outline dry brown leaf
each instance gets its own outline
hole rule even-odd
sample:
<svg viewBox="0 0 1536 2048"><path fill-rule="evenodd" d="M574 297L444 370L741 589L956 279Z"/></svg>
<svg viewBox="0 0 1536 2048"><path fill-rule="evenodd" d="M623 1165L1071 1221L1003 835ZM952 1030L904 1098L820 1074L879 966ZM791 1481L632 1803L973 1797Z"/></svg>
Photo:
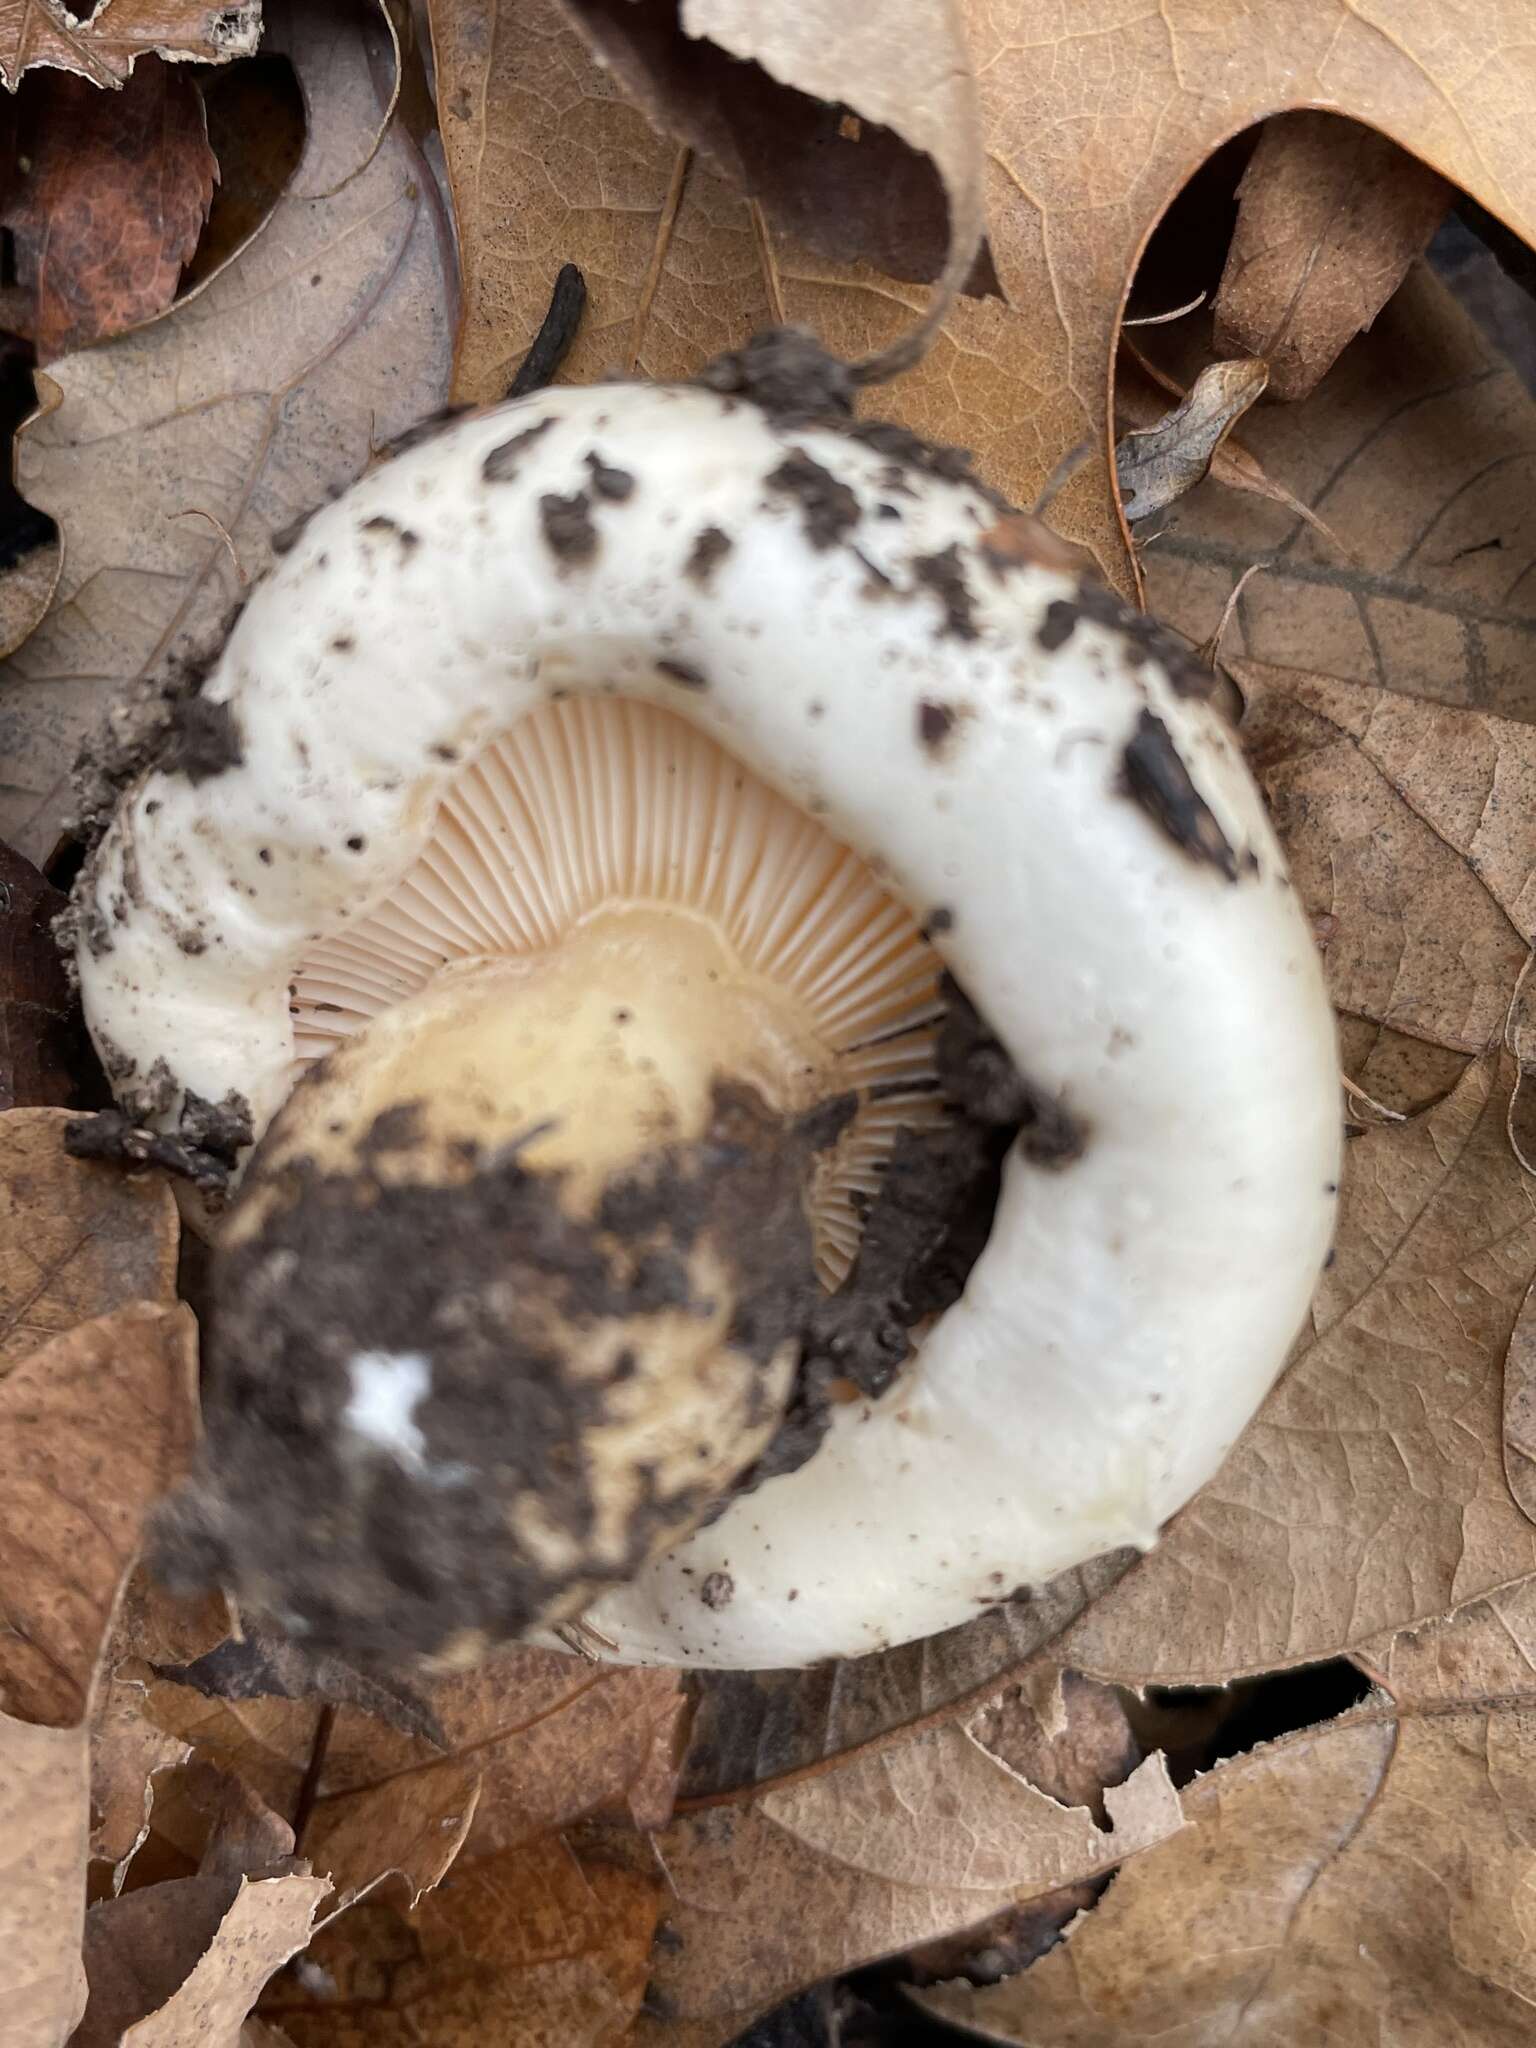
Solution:
<svg viewBox="0 0 1536 2048"><path fill-rule="evenodd" d="M225 62L254 53L261 33L261 0L215 0L110 0L110 4L73 14L61 0L0 0L0 82L13 91L28 68L43 66L77 73L99 87L121 84L142 56L152 53L181 60Z"/></svg>
<svg viewBox="0 0 1536 2048"><path fill-rule="evenodd" d="M316 1810L304 1834L304 1851L312 1867L334 1885L337 1906L349 1904L393 1877L403 1878L411 1907L443 1880L469 1836L482 1785L481 1773L471 1761L453 1760L438 1768L383 1782L343 1801L334 1801Z"/></svg>
<svg viewBox="0 0 1536 2048"><path fill-rule="evenodd" d="M227 1700L207 1697L191 1687L157 1679L145 1680L145 1712L155 1725L247 1784L276 1813L292 1816L297 1810L325 1707L317 1700L299 1701L276 1697Z"/></svg>
<svg viewBox="0 0 1536 2048"><path fill-rule="evenodd" d="M1526 724L1419 702L1360 684L1230 659L1225 664L1244 692L1243 744L1285 844L1292 879L1313 921L1327 920L1324 962L1338 1009L1449 1049L1477 1054L1499 1045L1536 922L1536 731Z"/></svg>
<svg viewBox="0 0 1536 2048"><path fill-rule="evenodd" d="M459 230L463 293L454 396L473 403L501 398L546 315L556 274L567 261L582 269L588 292L586 311L563 375L584 383L615 372L676 379L776 318L764 277L761 246L746 201L674 143L661 139L589 54L556 0L519 0L515 27L498 32L497 0L433 0L432 23L442 130Z"/></svg>
<svg viewBox="0 0 1536 2048"><path fill-rule="evenodd" d="M147 1887L92 1908L87 1918L86 1952L92 1996L74 2048L237 2048L244 2023L268 1978L307 1943L316 1911L329 1889L324 1881L304 1874L299 1872L258 1880L200 1876Z"/></svg>
<svg viewBox="0 0 1536 2048"><path fill-rule="evenodd" d="M662 1825L671 1814L685 1702L675 1671L608 1668L532 1648L512 1648L477 1669L434 1682L427 1696L444 1733L445 1750L348 1709L337 1714L312 1822L321 1840L360 1807L382 1814L379 1792L393 1786L397 1798L424 1812L434 1800L443 1816L463 1811L466 1766L484 1778L468 1841L469 1854L484 1855L550 1833L591 1812L620 1813L642 1828ZM405 1834L413 1837L416 1824L401 1807Z"/></svg>
<svg viewBox="0 0 1536 2048"><path fill-rule="evenodd" d="M0 2048L62 2048L85 2008L87 1986L79 1954L85 1911L84 1874L89 1826L88 1739L86 1728L39 1728L0 1714L0 1953L5 1959L5 1996L0 2001Z"/></svg>
<svg viewBox="0 0 1536 2048"><path fill-rule="evenodd" d="M78 1009L71 998L51 924L66 904L63 895L49 886L36 868L13 850L0 843L0 1112L52 1103L73 1106L81 1099L76 1075L90 1070Z"/></svg>
<svg viewBox="0 0 1536 2048"><path fill-rule="evenodd" d="M1247 587L1222 643L1224 660L1245 657L1521 719L1536 717L1536 575L1536 400L1436 278L1419 265L1375 322L1304 405L1257 407L1243 423L1244 442L1274 480L1323 517L1360 559L1346 562L1281 507L1204 485L1182 500L1144 563L1152 609L1198 644L1210 635L1235 580L1256 560L1265 568ZM1186 382L1192 364L1165 354L1164 362ZM1161 350L1175 330L1153 330Z"/></svg>
<svg viewBox="0 0 1536 2048"><path fill-rule="evenodd" d="M1267 123L1239 186L1238 220L1213 309L1218 350L1224 355L1259 355L1270 363L1270 397L1293 402L1307 396L1358 332L1367 329L1427 244L1452 202L1453 190L1439 175L1384 136L1327 112L1305 111L1280 116Z"/></svg>
<svg viewBox="0 0 1536 2048"><path fill-rule="evenodd" d="M34 301L28 331L42 362L154 317L171 304L206 217L217 176L198 85L189 74L149 55L117 92L105 93L79 77L56 73L35 83L23 102L17 176L0 217L14 236L18 281Z"/></svg>
<svg viewBox="0 0 1536 2048"><path fill-rule="evenodd" d="M830 1662L808 1670L696 1673L697 1705L679 1792L685 1799L716 1798L821 1766L906 1730L913 1732L991 1697L1010 1673L1022 1670L1129 1566L1133 1553L1124 1551L1063 1574L1031 1596L1009 1602L937 1636L850 1661Z"/></svg>
<svg viewBox="0 0 1536 2048"><path fill-rule="evenodd" d="M357 1906L321 1931L306 1957L308 1976L333 1988L314 1993L286 1979L271 1988L261 2009L298 2048L561 2048L619 2048L644 1994L662 1890L658 1877L638 1875L553 1837L460 1868L408 1919L381 1902Z"/></svg>
<svg viewBox="0 0 1536 2048"><path fill-rule="evenodd" d="M650 2004L667 2019L715 2028L723 2041L799 1986L982 1921L1019 1902L1100 1875L1181 1825L1179 1806L1160 1757L1152 1757L1104 1797L1112 1828L1102 1832L1086 1809L1061 1806L994 1756L969 1727L954 1719L813 1776L769 1789L748 1802L715 1804L687 1813L653 1839L670 1891L666 1938L658 1945Z"/></svg>
<svg viewBox="0 0 1536 2048"><path fill-rule="evenodd" d="M249 577L270 561L270 536L361 471L372 450L441 405L448 381L453 274L450 234L430 168L402 121L377 134L395 86L390 41L377 10L359 0L318 0L274 18L268 47L289 51L307 100L306 153L289 192L245 250L159 322L50 366L42 381L54 404L18 440L19 487L62 528L65 564L51 614L5 669L0 744L8 778L0 791L0 825L27 853L47 853L67 806L66 771L114 692L155 669L175 647L211 634L240 590L229 544Z"/></svg>
<svg viewBox="0 0 1536 2048"><path fill-rule="evenodd" d="M112 1891L119 1890L129 1862L148 1834L156 1776L191 1756L190 1746L156 1727L145 1715L143 1686L116 1678L107 1686L91 1732L90 1773L93 1823L89 1842L90 1857L112 1864Z"/></svg>
<svg viewBox="0 0 1536 2048"><path fill-rule="evenodd" d="M1135 428L1121 436L1116 447L1116 477L1126 518L1134 521L1153 516L1194 487L1211 469L1213 460L1235 424L1265 390L1269 367L1261 360L1245 359L1214 363L1203 369L1185 398L1154 424Z"/></svg>
<svg viewBox="0 0 1536 2048"><path fill-rule="evenodd" d="M1349 1146L1335 1260L1321 1281L1299 1355L1212 1483L1172 1522L1157 1547L1076 1624L1060 1653L1094 1674L1167 1682L1213 1682L1337 1653L1387 1629L1407 1627L1536 1570L1536 1529L1509 1490L1502 1455L1502 1375L1506 1349L1536 1263L1536 1185L1515 1160L1504 1130L1513 1063L1494 1054L1472 1064L1444 1103L1408 1124L1371 1130Z"/></svg>
<svg viewBox="0 0 1536 2048"><path fill-rule="evenodd" d="M1512 1494L1532 1521L1536 1523L1536 1301L1529 1294L1521 1308L1507 1353L1504 1380L1504 1429L1506 1474Z"/></svg>
<svg viewBox="0 0 1536 2048"><path fill-rule="evenodd" d="M0 1373L48 1342L131 1301L174 1303L179 1226L175 1200L159 1176L131 1177L112 1167L71 1159L63 1151L63 1130L72 1118L62 1109L16 1109L0 1114Z"/></svg>
<svg viewBox="0 0 1536 2048"><path fill-rule="evenodd" d="M1514 1603L1501 1596L1393 1646L1384 1658L1400 1689L1397 1715L1381 1702L1218 1767L1182 1794L1189 1828L1133 1863L1061 1947L1014 1981L977 1992L953 1986L918 1995L924 2007L991 2040L1037 2048L1290 2048L1322 2039L1338 2048L1515 2048L1528 2040L1536 1983L1526 1902L1536 1877L1536 1628L1529 1589Z"/></svg>
<svg viewBox="0 0 1536 2048"><path fill-rule="evenodd" d="M925 331L943 311L942 298L969 279L983 233L983 151L977 92L956 0L904 0L898 16L879 8L851 11L839 0L800 0L766 10L752 0L682 0L675 17L669 9L642 11L613 0L567 0L568 9L659 128L703 149L739 189L764 202L777 221L826 257L874 261L908 279L944 278ZM937 170L944 196L936 208L925 158ZM989 261L981 288L996 288Z"/></svg>
<svg viewBox="0 0 1536 2048"><path fill-rule="evenodd" d="M0 1699L12 1714L52 1726L81 1720L96 1659L122 1577L137 1548L142 1520L150 1503L180 1477L190 1458L196 1430L196 1326L189 1310L134 1303L53 1339L14 1369L0 1387Z"/></svg>

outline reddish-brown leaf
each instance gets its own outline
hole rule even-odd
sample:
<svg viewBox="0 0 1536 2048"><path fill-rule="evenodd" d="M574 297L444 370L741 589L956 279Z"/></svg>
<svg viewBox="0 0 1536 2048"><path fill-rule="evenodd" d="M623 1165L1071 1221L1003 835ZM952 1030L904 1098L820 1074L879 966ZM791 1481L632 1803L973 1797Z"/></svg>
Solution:
<svg viewBox="0 0 1536 2048"><path fill-rule="evenodd" d="M0 843L0 1110L56 1104L72 1108L82 1100L81 1077L89 1073L91 1060L77 1006L72 998L52 926L66 901L21 854Z"/></svg>

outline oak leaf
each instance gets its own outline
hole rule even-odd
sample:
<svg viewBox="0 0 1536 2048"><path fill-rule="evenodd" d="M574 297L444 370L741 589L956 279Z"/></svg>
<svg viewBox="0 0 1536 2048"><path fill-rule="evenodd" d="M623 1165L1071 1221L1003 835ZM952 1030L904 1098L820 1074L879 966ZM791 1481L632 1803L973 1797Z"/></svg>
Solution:
<svg viewBox="0 0 1536 2048"><path fill-rule="evenodd" d="M287 194L243 251L160 320L89 351L59 359L41 376L46 408L17 440L18 485L60 524L65 566L49 617L5 667L0 747L8 762L0 819L24 852L47 853L69 806L65 784L75 753L115 693L157 670L171 652L212 635L248 580L272 560L271 537L359 473L375 448L438 407L446 393L453 291L451 238L431 169L405 122L386 122L397 74L382 16L358 0L321 0L291 12L271 43L290 54L307 104L306 150Z"/></svg>

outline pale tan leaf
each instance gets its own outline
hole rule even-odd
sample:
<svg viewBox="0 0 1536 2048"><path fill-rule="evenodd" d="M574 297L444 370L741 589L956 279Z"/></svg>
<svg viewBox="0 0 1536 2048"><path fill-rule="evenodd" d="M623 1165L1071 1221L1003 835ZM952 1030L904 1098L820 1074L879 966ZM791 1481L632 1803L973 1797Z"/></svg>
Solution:
<svg viewBox="0 0 1536 2048"><path fill-rule="evenodd" d="M1223 643L1224 660L1243 657L1519 719L1536 717L1536 575L1536 399L1437 278L1421 265L1303 406L1260 406L1243 421L1242 440L1270 477L1323 519L1359 560L1350 563L1281 506L1205 484L1180 501L1169 529L1145 555L1149 601L1158 615L1199 643L1209 635L1235 578L1255 560L1265 569L1248 587ZM1170 340L1162 360L1185 382L1200 357L1198 341L1188 363L1174 351L1177 330L1157 330Z"/></svg>
<svg viewBox="0 0 1536 2048"><path fill-rule="evenodd" d="M261 2009L298 2048L563 2048L618 2048L627 2038L647 1982L651 1943L663 1894L659 1877L635 1874L550 1836L519 1850L460 1865L407 1921L385 1903L364 1902L321 1930L305 1959L313 1991L287 1980L271 1987Z"/></svg>
<svg viewBox="0 0 1536 2048"><path fill-rule="evenodd" d="M1481 1052L1500 1044L1536 915L1532 854L1536 849L1536 734L1529 725L1414 701L1355 683L1230 659L1225 664L1244 692L1243 743L1284 842L1293 881L1314 921L1327 919L1324 959L1334 1001L1341 1010L1460 1052Z"/></svg>
<svg viewBox="0 0 1536 2048"><path fill-rule="evenodd" d="M86 2006L86 1980L79 1953L85 1912L85 1865L89 1825L88 1740L86 1728L38 1728L0 1714L0 1953L5 1959L5 1996L0 2001L0 2048L62 2048Z"/></svg>
<svg viewBox="0 0 1536 2048"><path fill-rule="evenodd" d="M741 2027L799 1986L987 1919L1009 1905L1103 1873L1182 1824L1161 1757L1152 1757L1104 1797L1111 1827L1102 1831L1085 1809L1062 1806L999 1761L961 1723L949 1722L803 1780L769 1790L749 1802L715 1805L686 1814L654 1839L669 1885L668 1938L657 1950L653 1997L670 2020Z"/></svg>
<svg viewBox="0 0 1536 2048"><path fill-rule="evenodd" d="M1372 1130L1349 1146L1335 1260L1322 1279L1298 1356L1217 1476L1169 1526L1160 1544L1074 1626L1060 1654L1095 1674L1166 1682L1215 1682L1338 1651L1435 1616L1536 1569L1536 1530L1508 1489L1502 1452L1503 1358L1536 1263L1536 1187L1512 1153L1504 1129L1513 1063L1496 1054L1472 1064L1445 1102L1411 1123Z"/></svg>
<svg viewBox="0 0 1536 2048"><path fill-rule="evenodd" d="M1123 435L1116 446L1116 477L1126 518L1141 520L1159 512L1195 486L1210 471L1213 459L1235 424L1265 390L1269 369L1262 360L1242 359L1211 364L1202 371L1186 397L1154 425L1135 428Z"/></svg>
<svg viewBox="0 0 1536 2048"><path fill-rule="evenodd" d="M1045 2048L1278 2048L1324 2039L1334 2048L1514 2048L1528 2039L1536 1986L1527 1903L1536 1879L1536 1679L1530 1659L1532 1604L1528 1591L1513 1602L1499 1594L1386 1650L1400 1711L1378 1701L1217 1768L1183 1793L1187 1830L1132 1862L1062 1947L1010 1982L981 1991L952 1986L919 1995L922 2005L989 2040ZM1508 1623L1517 1606L1523 1645Z"/></svg>
<svg viewBox="0 0 1536 2048"><path fill-rule="evenodd" d="M134 1303L55 1338L14 1369L0 1387L0 1697L17 1716L58 1726L79 1720L84 1714L97 1651L110 1619L119 1584L135 1552L146 1509L183 1473L192 1453L196 1426L196 1326L189 1311Z"/></svg>
<svg viewBox="0 0 1536 2048"><path fill-rule="evenodd" d="M16 1109L0 1114L0 1373L48 1341L131 1301L174 1302L179 1227L175 1200L160 1176L130 1176L110 1167L69 1158L62 1147L70 1112L51 1109Z"/></svg>
<svg viewBox="0 0 1536 2048"><path fill-rule="evenodd" d="M91 1731L91 1797L93 1821L88 1853L113 1865L113 1891L119 1890L126 1866L148 1833L156 1775L185 1760L191 1753L188 1745L158 1728L146 1715L143 1686L117 1678L108 1685Z"/></svg>
<svg viewBox="0 0 1536 2048"><path fill-rule="evenodd" d="M74 13L60 0L0 0L0 82L13 91L26 70L39 65L75 72L99 86L110 87L127 78L138 58L150 52L181 60L223 62L254 53L261 33L261 0L214 0L118 0Z"/></svg>
<svg viewBox="0 0 1536 2048"><path fill-rule="evenodd" d="M502 397L544 319L557 273L568 261L580 267L588 289L585 313L562 375L588 382L615 372L665 378L690 375L710 355L741 341L772 318L760 244L746 202L673 142L660 138L590 55L556 0L523 0L513 17L510 0L433 0L432 23L443 137L459 230L464 295L453 393L476 403Z"/></svg>
<svg viewBox="0 0 1536 2048"><path fill-rule="evenodd" d="M1527 1515L1536 1523L1536 1301L1528 1294L1518 1317L1507 1354L1504 1377L1504 1423L1506 1475L1513 1495Z"/></svg>
<svg viewBox="0 0 1536 2048"><path fill-rule="evenodd" d="M249 578L271 561L271 536L361 471L373 449L439 406L446 392L453 293L451 239L431 170L403 121L377 134L395 86L390 40L378 11L361 0L319 0L277 16L267 47L290 53L307 103L306 151L288 193L244 251L158 322L49 367L58 402L18 440L18 479L25 495L60 523L65 563L50 616L6 667L0 723L0 827L26 851L47 853L67 808L66 775L83 736L93 731L111 694L157 669L172 650L213 633L240 590L230 546Z"/></svg>
<svg viewBox="0 0 1536 2048"><path fill-rule="evenodd" d="M1332 114L1305 110L1269 120L1239 185L1238 219L1214 307L1217 344L1223 354L1263 356L1270 365L1270 396L1292 402L1307 396L1358 332L1369 327L1431 237L1454 197L1446 180L1384 136Z"/></svg>

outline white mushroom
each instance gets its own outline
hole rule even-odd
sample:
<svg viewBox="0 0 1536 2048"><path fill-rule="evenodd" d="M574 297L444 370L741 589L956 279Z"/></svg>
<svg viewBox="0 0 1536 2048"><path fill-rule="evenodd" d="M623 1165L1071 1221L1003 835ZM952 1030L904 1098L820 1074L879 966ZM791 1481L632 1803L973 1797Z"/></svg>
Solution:
<svg viewBox="0 0 1536 2048"><path fill-rule="evenodd" d="M221 1237L207 1469L180 1507L171 1545L295 1627L361 1655L462 1653L581 1614L626 1659L765 1667L860 1653L928 1633L1116 1546L1143 1546L1218 1466L1285 1360L1328 1245L1340 1157L1334 1036L1317 960L1255 787L1178 646L1077 573L1069 550L907 435L835 420L806 426L704 388L561 389L463 420L375 471L316 517L247 606L195 702L224 752L150 771L129 788L81 883L79 967L88 1020L126 1102L171 1132L223 1101L266 1132Z"/></svg>

